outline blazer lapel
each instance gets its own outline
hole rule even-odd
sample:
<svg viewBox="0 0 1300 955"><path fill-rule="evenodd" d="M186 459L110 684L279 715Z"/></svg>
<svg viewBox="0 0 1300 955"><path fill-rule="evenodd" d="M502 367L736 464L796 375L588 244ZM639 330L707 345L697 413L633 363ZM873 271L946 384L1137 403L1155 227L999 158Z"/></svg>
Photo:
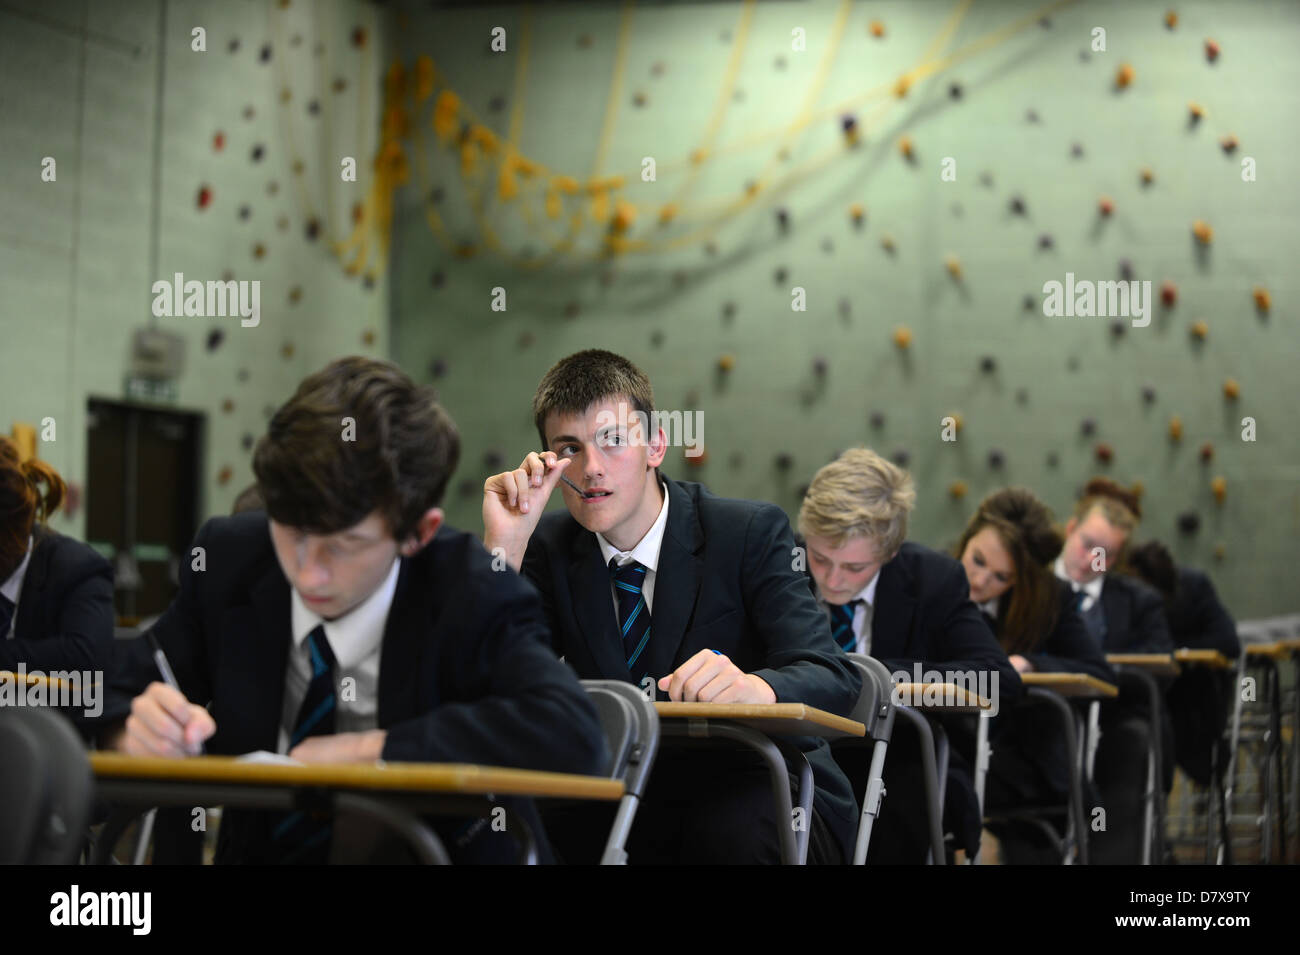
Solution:
<svg viewBox="0 0 1300 955"><path fill-rule="evenodd" d="M890 658L925 655L916 653L911 649L913 624L917 601L910 591L910 577L900 559L901 552L881 568L873 605L871 655L878 658Z"/></svg>
<svg viewBox="0 0 1300 955"><path fill-rule="evenodd" d="M240 731L234 739L222 733L222 748L228 751L256 749L276 750L283 705L288 656L292 644L289 584L276 566L251 591L251 604L233 607L222 616L221 629L222 653L241 674L240 685L247 689L247 695L238 702L237 725Z"/></svg>
<svg viewBox="0 0 1300 955"><path fill-rule="evenodd" d="M678 652L691 621L701 583L703 565L702 548L704 543L703 534L693 500L678 484L665 478L664 491L670 495L668 513L657 566L651 620L651 637L647 650L646 671L656 679L671 673L678 663Z"/></svg>
<svg viewBox="0 0 1300 955"><path fill-rule="evenodd" d="M49 555L53 545L43 528L37 525L32 534L31 554L19 593L17 611L11 623L11 633L16 638L23 638L29 634L43 630L43 621L37 620L37 611L46 605L41 596L47 584Z"/></svg>
<svg viewBox="0 0 1300 955"><path fill-rule="evenodd" d="M628 671L619 634L609 572L593 533L584 530L575 535L568 571L570 597L579 629L595 662L597 670L604 678L628 679ZM654 634L652 630L651 649L654 644Z"/></svg>
<svg viewBox="0 0 1300 955"><path fill-rule="evenodd" d="M437 616L430 609L431 589L414 586L413 580L415 576L414 559L400 558L401 562L398 579L387 618L381 648L377 709L377 724L384 729L425 708L420 706L419 691L421 640L432 633L431 621ZM431 707L437 701L427 701Z"/></svg>

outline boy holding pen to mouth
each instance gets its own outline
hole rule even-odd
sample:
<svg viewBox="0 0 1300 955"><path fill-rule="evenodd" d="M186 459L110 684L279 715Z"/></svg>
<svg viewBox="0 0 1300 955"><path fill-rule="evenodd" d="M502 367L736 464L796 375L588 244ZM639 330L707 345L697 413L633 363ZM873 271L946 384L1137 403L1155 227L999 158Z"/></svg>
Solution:
<svg viewBox="0 0 1300 955"><path fill-rule="evenodd" d="M852 709L860 690L860 677L831 641L829 625L795 565L795 542L785 514L774 505L716 497L700 484L676 481L658 473L668 448L663 428L644 435L628 421L654 421L654 399L649 379L628 360L606 351L588 350L564 358L546 373L534 397L534 415L543 450L528 453L518 469L491 476L484 484L484 545L528 578L539 590L555 648L582 678L625 679L672 701L730 703L800 702L844 716ZM660 753L628 847L632 862L764 862L778 859L777 823L766 773L752 761L709 750L696 759L680 752ZM809 862L836 863L849 858L856 833L857 807L851 788L821 739L796 740L813 769L816 791L809 829ZM547 829L568 862L595 859L603 831L586 817L566 820L548 812ZM565 510L543 514L548 500L563 478Z"/></svg>

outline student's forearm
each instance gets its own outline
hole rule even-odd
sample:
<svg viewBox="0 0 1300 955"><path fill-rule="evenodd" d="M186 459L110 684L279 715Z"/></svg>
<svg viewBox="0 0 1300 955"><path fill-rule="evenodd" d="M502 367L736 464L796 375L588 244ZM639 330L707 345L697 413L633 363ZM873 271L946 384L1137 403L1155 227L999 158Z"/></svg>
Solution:
<svg viewBox="0 0 1300 955"><path fill-rule="evenodd" d="M502 558L515 573L520 572L524 555L529 541L525 540L521 543L507 543L485 534L484 539L484 546L494 558Z"/></svg>

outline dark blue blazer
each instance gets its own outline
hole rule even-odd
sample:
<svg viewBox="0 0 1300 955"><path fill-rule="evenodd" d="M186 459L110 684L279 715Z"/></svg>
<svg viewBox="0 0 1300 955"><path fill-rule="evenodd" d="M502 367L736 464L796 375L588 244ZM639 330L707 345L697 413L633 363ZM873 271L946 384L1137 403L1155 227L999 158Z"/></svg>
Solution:
<svg viewBox="0 0 1300 955"><path fill-rule="evenodd" d="M13 639L0 639L0 670L15 670L22 661L28 671L74 670L107 671L111 654L115 616L113 601L113 573L108 561L84 544L40 525L33 532L32 552L18 598L17 610L13 624Z"/></svg>
<svg viewBox="0 0 1300 955"><path fill-rule="evenodd" d="M871 654L885 663L891 672L904 671L911 675L917 662L925 669L998 672L1000 700L1007 703L1017 701L1024 691L1018 675L995 638L984 616L969 599L969 584L961 564L949 556L919 544L905 541L898 553L881 567L873 604Z"/></svg>
<svg viewBox="0 0 1300 955"><path fill-rule="evenodd" d="M859 675L832 641L827 616L814 600L801 573L795 570L795 541L785 513L773 504L716 497L701 484L664 479L670 503L656 575L652 613L652 637L645 651L647 673L656 678L667 675L702 649L724 652L743 671L757 675L774 689L778 702L801 702L842 716L851 713L862 687ZM564 510L545 513L531 537L521 571L540 591L556 649L582 678L631 679L622 650L608 570L595 537ZM850 859L856 835L858 807L849 782L834 761L824 739L796 738L813 770L816 787L814 806Z"/></svg>
<svg viewBox="0 0 1300 955"><path fill-rule="evenodd" d="M1172 603L1167 609L1168 624L1172 639L1176 648L1214 649L1231 659L1240 656L1241 648L1235 622L1219 599L1210 579L1204 572L1181 566L1178 570L1178 588Z"/></svg>
<svg viewBox="0 0 1300 955"><path fill-rule="evenodd" d="M1023 654L1036 671L1086 674L1113 683L1116 676L1106 661L1104 651L1090 633L1076 607L1075 595L1071 587L1063 581L1053 578L1057 593L1058 615L1054 629L1031 652Z"/></svg>
<svg viewBox="0 0 1300 955"><path fill-rule="evenodd" d="M603 773L605 745L594 707L570 670L553 656L536 592L514 573L493 571L491 558L475 537L444 526L427 546L402 562L381 648L376 722L388 732L382 756L385 760L484 764L573 773ZM194 541L206 551L206 571L195 572L183 564L180 594L152 629L189 701L208 706L218 727L206 752L230 755L277 749L291 632L291 590L275 556L263 511L208 520ZM267 846L266 813L228 811L219 837L218 862L257 861ZM125 718L131 698L159 678L142 639L122 659L115 679L116 711L105 718Z"/></svg>
<svg viewBox="0 0 1300 955"><path fill-rule="evenodd" d="M1103 607L1106 626L1104 649L1106 653L1168 653L1174 649L1165 612L1163 600L1155 589L1132 577L1119 573L1110 573L1105 576L1100 599Z"/></svg>

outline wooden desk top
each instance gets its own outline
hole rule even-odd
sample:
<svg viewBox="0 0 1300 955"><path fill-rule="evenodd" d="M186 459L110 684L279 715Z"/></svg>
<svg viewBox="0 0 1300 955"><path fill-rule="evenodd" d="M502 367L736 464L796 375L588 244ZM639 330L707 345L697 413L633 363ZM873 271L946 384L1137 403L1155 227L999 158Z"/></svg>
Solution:
<svg viewBox="0 0 1300 955"><path fill-rule="evenodd" d="M98 779L111 779L328 788L371 791L509 795L616 800L624 794L623 782L607 778L476 765L392 762L377 764L316 764L297 766L242 762L231 756L199 756L181 759L130 756L114 752L89 753L92 770Z"/></svg>
<svg viewBox="0 0 1300 955"><path fill-rule="evenodd" d="M865 736L865 726L861 723L800 703L750 704L731 704L656 702L655 707L661 719L696 719L725 720L741 724L771 735L792 736L814 736L830 739Z"/></svg>
<svg viewBox="0 0 1300 955"><path fill-rule="evenodd" d="M1292 652L1300 652L1300 637L1296 637L1294 638L1288 638L1277 641L1278 645Z"/></svg>
<svg viewBox="0 0 1300 955"><path fill-rule="evenodd" d="M1263 657L1275 660L1286 660L1292 649L1279 641L1260 644L1253 643L1244 645L1244 652L1249 657Z"/></svg>
<svg viewBox="0 0 1300 955"><path fill-rule="evenodd" d="M1106 654L1106 660L1112 665L1120 665L1142 670L1157 676L1171 676L1176 675L1181 671L1178 665L1174 660L1172 654L1152 653L1140 654Z"/></svg>
<svg viewBox="0 0 1300 955"><path fill-rule="evenodd" d="M1183 664L1207 666L1213 669L1229 669L1233 668L1233 662L1219 651L1211 649L1196 649L1184 648L1173 651L1175 660Z"/></svg>
<svg viewBox="0 0 1300 955"><path fill-rule="evenodd" d="M1021 680L1027 686L1036 686L1050 689L1063 696L1088 699L1110 698L1118 695L1118 687L1089 674L1073 673L1029 672L1021 674Z"/></svg>
<svg viewBox="0 0 1300 955"><path fill-rule="evenodd" d="M892 690L894 704L908 706L914 709L930 712L975 713L992 708L991 701L954 684L895 683Z"/></svg>

